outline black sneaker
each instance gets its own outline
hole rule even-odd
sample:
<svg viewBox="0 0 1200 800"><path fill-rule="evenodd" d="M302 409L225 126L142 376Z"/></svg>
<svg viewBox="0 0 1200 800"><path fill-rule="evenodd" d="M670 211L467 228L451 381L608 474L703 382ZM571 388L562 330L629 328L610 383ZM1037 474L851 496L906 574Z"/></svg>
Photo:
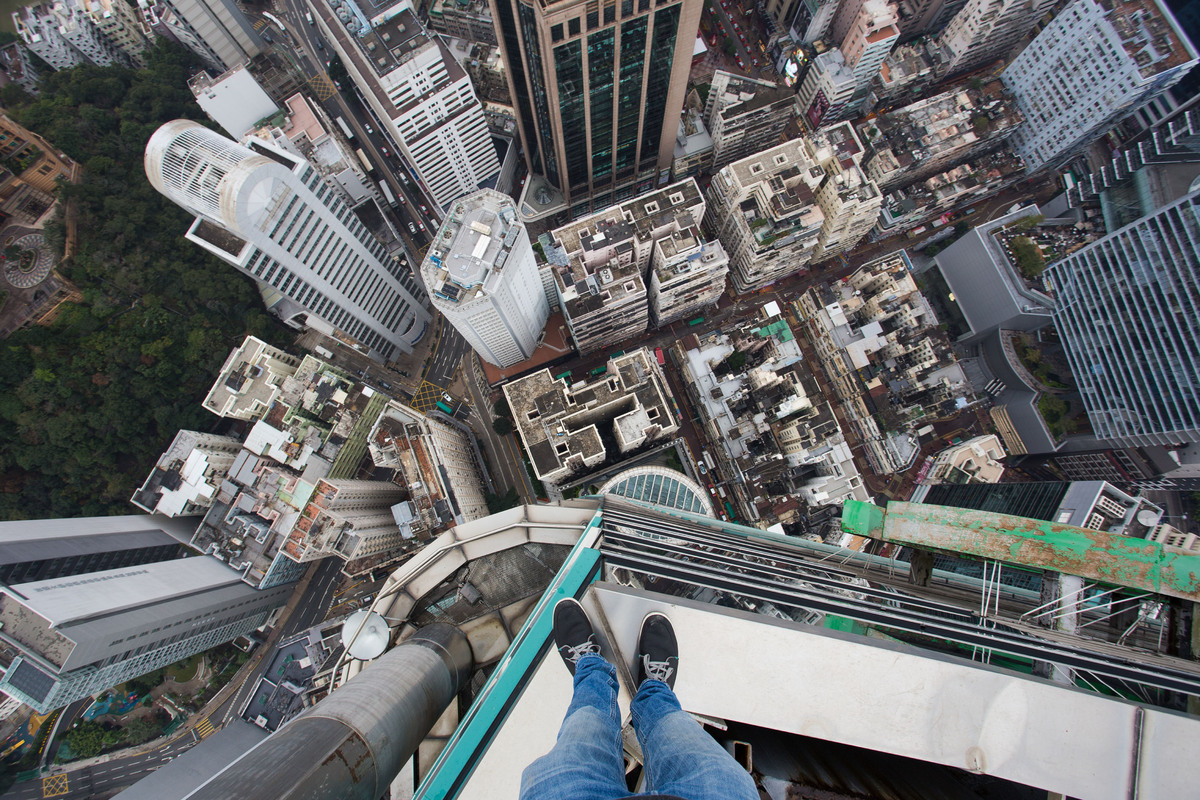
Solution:
<svg viewBox="0 0 1200 800"><path fill-rule="evenodd" d="M557 602L553 612L553 635L559 653L571 674L575 674L577 663L581 657L589 653L600 654L600 648L592 626L582 606L574 598L565 598Z"/></svg>
<svg viewBox="0 0 1200 800"><path fill-rule="evenodd" d="M643 681L651 679L662 681L673 689L678 665L678 650L677 641L670 621L663 613L653 612L644 617L639 636L636 670L639 684Z"/></svg>

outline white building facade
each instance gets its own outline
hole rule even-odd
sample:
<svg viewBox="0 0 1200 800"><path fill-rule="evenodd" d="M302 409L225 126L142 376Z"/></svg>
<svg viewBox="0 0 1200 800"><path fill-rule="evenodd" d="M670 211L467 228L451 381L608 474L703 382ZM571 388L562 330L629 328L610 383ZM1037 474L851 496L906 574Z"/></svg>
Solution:
<svg viewBox="0 0 1200 800"><path fill-rule="evenodd" d="M444 208L456 199L494 181L501 168L483 113L469 77L440 40L426 31L406 1L369 18L352 0L339 0L335 9L318 0L314 5L317 24L355 82L362 97L386 129L435 203Z"/></svg>
<svg viewBox="0 0 1200 800"><path fill-rule="evenodd" d="M162 125L146 145L145 166L149 181L159 192L197 216L186 237L278 293L271 311L293 326L306 326L347 340L382 361L410 351L424 334L431 318L419 283L391 257L311 165L265 141L254 139L244 147L194 122L179 120Z"/></svg>
<svg viewBox="0 0 1200 800"><path fill-rule="evenodd" d="M454 201L421 266L422 279L430 291L432 304L459 331L480 357L494 365L505 368L532 357L551 311L526 230L510 197L486 188Z"/></svg>
<svg viewBox="0 0 1200 800"><path fill-rule="evenodd" d="M1180 29L1168 9L1153 0L1116 1L1109 10L1094 0L1077 0L1051 21L1000 76L1015 95L1017 106L1027 122L1012 136L1013 147L1025 160L1028 173L1061 164L1093 140L1177 83L1197 62L1197 50Z"/></svg>

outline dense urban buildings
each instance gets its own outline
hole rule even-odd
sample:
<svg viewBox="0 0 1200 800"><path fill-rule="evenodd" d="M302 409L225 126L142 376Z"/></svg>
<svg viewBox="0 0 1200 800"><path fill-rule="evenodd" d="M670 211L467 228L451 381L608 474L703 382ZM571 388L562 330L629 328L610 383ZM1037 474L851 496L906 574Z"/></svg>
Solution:
<svg viewBox="0 0 1200 800"><path fill-rule="evenodd" d="M640 194L664 182L670 172L680 111L683 107L696 32L703 6L699 0L652 5L651 0L631 0L602 7L579 0L548 5L523 3L518 0L491 0L492 12L506 64L511 96L518 111L518 130L532 178L526 194L545 186L547 205L555 210L568 209L572 219Z"/></svg>
<svg viewBox="0 0 1200 800"><path fill-rule="evenodd" d="M649 270L658 240L696 227L705 216L705 201L694 179L686 179L550 231L546 252L557 297L576 347L581 353L602 349L646 330L649 320L650 307ZM696 272L687 268L687 279L676 269L674 277L660 276L657 312L672 317L671 305L685 298L674 297L670 291L676 277L685 281L698 280L694 287L701 294L722 284L724 276L719 268L711 272ZM711 265L715 249L693 252L702 259L707 252Z"/></svg>
<svg viewBox="0 0 1200 800"><path fill-rule="evenodd" d="M433 307L462 335L480 357L495 366L508 367L530 358L537 346L550 310L529 238L511 199L497 192L484 189L454 201L421 265L421 276L431 295Z"/></svg>
<svg viewBox="0 0 1200 800"><path fill-rule="evenodd" d="M1158 0L1077 0L1059 13L1005 69L1001 78L1014 94L1026 123L1013 137L1014 147L1025 160L1029 172L1058 167L1094 139L1178 82L1197 62L1197 49L1179 29L1169 10Z"/></svg>
<svg viewBox="0 0 1200 800"><path fill-rule="evenodd" d="M202 514L207 508L241 448L241 442L235 437L184 430L180 430L143 484L133 496L130 502L147 512L172 517Z"/></svg>
<svg viewBox="0 0 1200 800"><path fill-rule="evenodd" d="M1063 340L1093 430L1100 439L1125 446L1166 445L1200 441L1200 356L1195 349L1200 337L1195 310L1195 285L1200 269L1200 236L1197 226L1200 192L1193 192L1167 206L1068 255L1048 267L1046 276L1054 295L1054 322Z"/></svg>
<svg viewBox="0 0 1200 800"><path fill-rule="evenodd" d="M859 167L864 149L849 123L842 123L770 148L724 168L714 176L708 191L709 213L706 225L720 240L730 256L732 285L740 293L760 288L806 267L809 262L828 260L858 243L876 222L883 201L878 189Z"/></svg>
<svg viewBox="0 0 1200 800"><path fill-rule="evenodd" d="M277 299L270 310L289 324L339 334L377 359L388 360L411 349L426 332L430 319L420 285L369 232L318 171L302 159L256 137L242 146L196 123L179 119L158 129L146 146L146 173L152 185L165 196L198 217L186 233L189 240L252 277Z"/></svg>
<svg viewBox="0 0 1200 800"><path fill-rule="evenodd" d="M482 187L493 186L501 167L480 103L469 78L438 36L428 33L407 1L382 9L361 9L354 0L319 1L314 4L316 25L353 79L365 103L386 127L386 132L435 203L443 208L460 196Z"/></svg>
<svg viewBox="0 0 1200 800"><path fill-rule="evenodd" d="M719 69L714 72L703 117L707 132L712 140L711 170L716 170L730 163L748 157L777 144L786 126L797 116L798 108L794 92L771 81L757 80Z"/></svg>

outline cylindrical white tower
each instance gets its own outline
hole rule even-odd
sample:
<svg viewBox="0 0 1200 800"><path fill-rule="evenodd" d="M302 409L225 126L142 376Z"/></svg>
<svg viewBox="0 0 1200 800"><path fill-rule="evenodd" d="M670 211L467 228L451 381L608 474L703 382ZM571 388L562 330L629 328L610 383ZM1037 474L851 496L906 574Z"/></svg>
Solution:
<svg viewBox="0 0 1200 800"><path fill-rule="evenodd" d="M463 336L481 358L496 366L507 367L532 357L549 315L549 305L525 227L519 220L512 199L498 192L485 188L454 201L423 262L422 277L431 294L433 304Z"/></svg>
<svg viewBox="0 0 1200 800"><path fill-rule="evenodd" d="M424 293L414 275L400 267L310 164L264 140L253 139L244 146L196 123L180 119L159 127L147 144L144 161L147 178L159 192L198 217L187 233L187 238L257 280L280 299L270 309L292 323L300 322L326 332L338 331L364 346L376 358L387 360L411 349L425 331L431 317L423 302Z"/></svg>

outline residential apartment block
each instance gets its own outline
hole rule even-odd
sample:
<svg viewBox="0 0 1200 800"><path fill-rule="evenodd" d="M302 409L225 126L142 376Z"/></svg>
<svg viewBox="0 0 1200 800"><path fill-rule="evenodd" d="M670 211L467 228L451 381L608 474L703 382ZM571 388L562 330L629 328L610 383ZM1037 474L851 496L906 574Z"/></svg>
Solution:
<svg viewBox="0 0 1200 800"><path fill-rule="evenodd" d="M303 159L255 137L242 146L192 121L178 120L160 127L146 145L145 165L148 178L156 190L196 216L186 238L273 290L270 311L295 326L305 325L362 347L373 358L385 361L408 351L425 334L430 318L421 284L386 251L318 172Z"/></svg>
<svg viewBox="0 0 1200 800"><path fill-rule="evenodd" d="M809 339L846 417L854 424L876 474L889 474L908 468L916 455L912 431L927 419L935 419L953 411L961 399L971 395L971 388L946 339L936 334L938 319L917 287L904 250L863 266L844 281L811 288L798 301Z"/></svg>
<svg viewBox="0 0 1200 800"><path fill-rule="evenodd" d="M546 369L504 384L503 391L513 415L520 438L538 479L556 484L584 477L619 456L631 453L644 445L668 439L680 429L674 410L674 398L656 359L646 348L609 358L606 375L572 384L551 377L551 371ZM616 452L608 450L615 442Z"/></svg>
<svg viewBox="0 0 1200 800"><path fill-rule="evenodd" d="M1028 123L1013 136L1014 147L1025 160L1029 172L1060 166L1093 140L1177 83L1198 63L1196 47L1181 30L1166 5L1155 0L1076 0L1051 21L1002 73L1002 79L1016 97L1018 107Z"/></svg>
<svg viewBox="0 0 1200 800"><path fill-rule="evenodd" d="M550 232L550 245L546 250L558 299L576 347L581 353L601 349L645 330L649 321L648 273L657 240L697 226L705 215L705 201L693 179L687 179L560 227Z"/></svg>
<svg viewBox="0 0 1200 800"><path fill-rule="evenodd" d="M482 457L468 429L456 422L436 415L427 416L392 401L384 410L368 438L370 456L377 467L396 470L396 483L407 487L407 495L393 511L393 518L403 539L425 542L448 527L484 517L489 513L484 493L487 484L482 473Z"/></svg>
<svg viewBox="0 0 1200 800"><path fill-rule="evenodd" d="M433 306L452 324L482 359L497 366L508 367L530 358L538 345L550 311L529 238L510 197L485 189L457 199L452 205L423 260L420 274L431 295Z"/></svg>
<svg viewBox="0 0 1200 800"><path fill-rule="evenodd" d="M202 514L208 507L220 484L235 460L242 446L241 441L233 437L186 430L180 430L140 488L133 495L131 502L145 511L171 517Z"/></svg>
<svg viewBox="0 0 1200 800"><path fill-rule="evenodd" d="M681 356L681 373L693 407L697 409L721 473L712 480L721 482L748 519L777 518L774 507L796 497L811 506L869 497L832 408L821 392L795 337L775 301L764 305L758 317L701 338L688 336L676 347ZM736 356L745 359L743 366L733 370L726 362Z"/></svg>
<svg viewBox="0 0 1200 800"><path fill-rule="evenodd" d="M92 6L85 6L83 0L57 0L24 7L12 14L15 27L24 44L55 70L62 70L82 65L110 66L115 64L126 65L133 63L132 57L124 51L99 28L88 11Z"/></svg>
<svg viewBox="0 0 1200 800"><path fill-rule="evenodd" d="M321 33L342 62L364 98L436 204L445 207L459 196L493 184L501 168L479 101L468 76L438 36L431 36L419 21L410 3L401 2L387 8L361 7L353 0L313 0L314 18Z"/></svg>
<svg viewBox="0 0 1200 800"><path fill-rule="evenodd" d="M858 82L853 69L847 64L844 54L837 47L816 55L797 92L802 119L810 130L816 130L826 123L841 120L843 111L849 107L858 89Z"/></svg>
<svg viewBox="0 0 1200 800"><path fill-rule="evenodd" d="M716 170L730 163L745 158L777 144L787 125L797 116L799 108L794 92L773 82L758 80L717 69L714 73L703 115L706 130L712 141L711 169Z"/></svg>
<svg viewBox="0 0 1200 800"><path fill-rule="evenodd" d="M455 38L494 45L498 44L495 28L488 3L484 0L435 0L428 7L428 18L431 29Z"/></svg>
<svg viewBox="0 0 1200 800"><path fill-rule="evenodd" d="M656 241L651 259L648 292L652 323L657 328L675 321L702 315L706 309L714 307L724 291L729 260L723 247L718 240L705 241L698 227L694 225L674 232Z"/></svg>
<svg viewBox="0 0 1200 800"><path fill-rule="evenodd" d="M942 77L963 73L1006 55L1031 31L1039 20L1053 5L1053 0L967 0L938 36L934 45L938 55L938 70Z"/></svg>
<svg viewBox="0 0 1200 800"><path fill-rule="evenodd" d="M308 498L281 547L286 556L302 563L334 555L348 561L375 555L394 549L402 544L404 539L392 511L393 506L405 499L405 488L390 481L320 478L315 483Z"/></svg>
<svg viewBox="0 0 1200 800"><path fill-rule="evenodd" d="M810 262L830 258L856 245L875 223L883 200L878 190L858 166L863 150L849 123L843 123L772 148L723 168L712 180L708 193L710 211L707 225L725 247L730 256L733 285L738 292L752 291L804 268Z"/></svg>

